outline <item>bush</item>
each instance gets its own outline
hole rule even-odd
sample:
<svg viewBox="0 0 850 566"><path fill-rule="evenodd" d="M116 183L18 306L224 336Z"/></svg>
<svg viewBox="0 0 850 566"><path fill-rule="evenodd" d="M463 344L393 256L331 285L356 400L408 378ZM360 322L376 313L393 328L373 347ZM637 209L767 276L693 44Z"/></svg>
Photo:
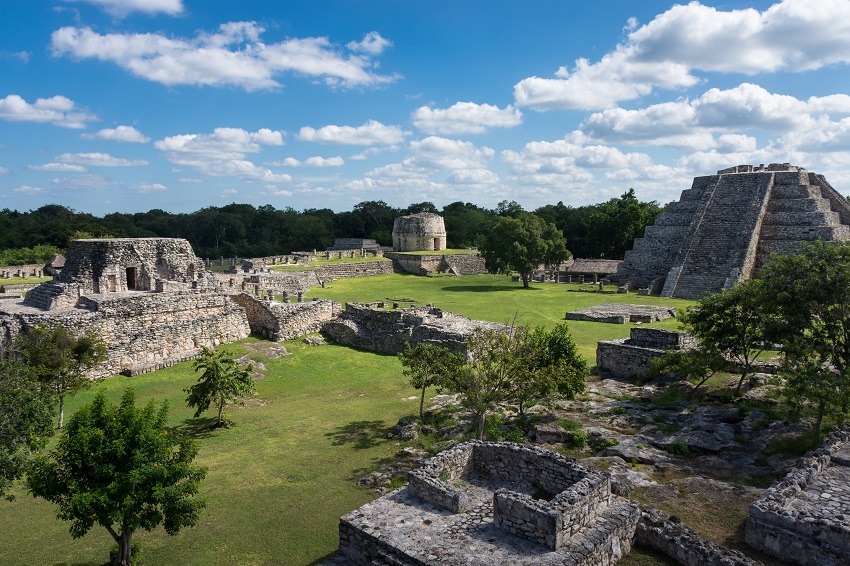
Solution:
<svg viewBox="0 0 850 566"><path fill-rule="evenodd" d="M588 445L588 439L587 434L580 430L572 431L571 438L565 444L569 447L575 449L579 449L584 447Z"/></svg>
<svg viewBox="0 0 850 566"><path fill-rule="evenodd" d="M692 454L691 450L685 442L681 440L676 440L665 448L668 453L680 456L691 456Z"/></svg>

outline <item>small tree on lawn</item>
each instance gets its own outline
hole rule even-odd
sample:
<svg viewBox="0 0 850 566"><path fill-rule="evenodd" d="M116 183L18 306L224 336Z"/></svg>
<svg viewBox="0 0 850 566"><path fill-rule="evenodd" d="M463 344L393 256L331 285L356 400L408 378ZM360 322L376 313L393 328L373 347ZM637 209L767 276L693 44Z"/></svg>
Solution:
<svg viewBox="0 0 850 566"><path fill-rule="evenodd" d="M403 373L411 379L411 386L421 390L419 411L420 424L423 420L425 395L427 387L439 386L444 376L456 371L456 368L463 364L463 358L458 354L451 352L447 347L421 342L412 348L409 343L405 343L403 351L399 354L399 358L404 368Z"/></svg>
<svg viewBox="0 0 850 566"><path fill-rule="evenodd" d="M489 235L480 247L488 271L492 273L503 273L508 274L516 270L520 275L524 288L528 288L531 275L539 264L559 264L572 256L566 247L566 240L561 232L555 225L529 213L523 213L516 217L504 216L497 219Z"/></svg>
<svg viewBox="0 0 850 566"><path fill-rule="evenodd" d="M13 360L0 360L0 496L12 500L9 490L12 482L20 478L32 453L44 447L48 437L52 435L53 395L51 391L42 385L27 366Z"/></svg>
<svg viewBox="0 0 850 566"><path fill-rule="evenodd" d="M689 350L681 351L669 351L659 358L653 359L649 373L653 377L669 373L674 374L696 385L689 395L694 395L700 387L718 372L726 369L729 364L717 351L706 350L703 346Z"/></svg>
<svg viewBox="0 0 850 566"><path fill-rule="evenodd" d="M113 564L128 566L132 563L132 535L139 529L150 530L162 524L168 534L174 535L183 527L195 525L204 504L195 497L206 470L194 463L197 450L192 440L166 429L167 403L157 408L152 401L144 408L136 408L132 389L124 391L120 405L116 406L108 402L101 391L91 404L82 408L71 417L65 432L49 456L41 456L34 462L27 476L27 483L31 493L58 505L57 518L72 521L70 532L73 538L83 537L95 524L103 525L118 544L119 550Z"/></svg>
<svg viewBox="0 0 850 566"><path fill-rule="evenodd" d="M26 364L32 368L41 382L48 386L58 397L59 405L58 429L62 429L64 420L64 405L65 397L89 386L91 382L86 377L87 372L106 359L106 347L93 327L79 334L64 326L52 326L44 324L38 324L17 337L15 347Z"/></svg>
<svg viewBox="0 0 850 566"><path fill-rule="evenodd" d="M751 369L753 363L763 351L768 343L767 334L771 319L770 314L763 306L766 297L763 281L750 279L739 283L730 289L703 297L695 307L690 307L679 315L685 329L693 334L703 345L707 351L713 351L739 363L743 369L735 390L736 395L740 394L741 385Z"/></svg>
<svg viewBox="0 0 850 566"><path fill-rule="evenodd" d="M204 370L196 384L183 390L188 393L187 406L197 408L194 416L198 417L213 404L218 410L216 427L221 427L223 423L223 414L225 406L229 403L245 404L241 398L254 392L254 381L251 375L253 368L250 364L246 367L242 366L231 356L223 352L211 350L204 347L200 356L194 363L195 371Z"/></svg>

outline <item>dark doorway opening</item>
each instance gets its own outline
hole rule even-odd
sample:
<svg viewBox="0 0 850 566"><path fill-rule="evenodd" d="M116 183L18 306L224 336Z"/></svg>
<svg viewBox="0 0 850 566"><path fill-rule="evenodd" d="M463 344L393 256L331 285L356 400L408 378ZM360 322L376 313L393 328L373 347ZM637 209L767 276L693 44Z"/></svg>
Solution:
<svg viewBox="0 0 850 566"><path fill-rule="evenodd" d="M136 290L136 268L132 267L128 267L130 268L126 268L126 272L127 288L129 290Z"/></svg>
<svg viewBox="0 0 850 566"><path fill-rule="evenodd" d="M434 238L434 248L433 248L435 251L440 250L440 238Z"/></svg>

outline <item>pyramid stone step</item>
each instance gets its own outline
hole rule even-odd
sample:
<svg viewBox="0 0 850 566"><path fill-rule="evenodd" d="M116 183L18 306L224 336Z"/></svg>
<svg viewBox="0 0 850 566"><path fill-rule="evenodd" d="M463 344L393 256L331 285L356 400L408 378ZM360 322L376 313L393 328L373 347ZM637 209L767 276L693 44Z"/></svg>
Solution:
<svg viewBox="0 0 850 566"><path fill-rule="evenodd" d="M762 225L761 238L769 240L774 239L811 241L820 239L823 240L846 240L850 234L847 226L786 226Z"/></svg>
<svg viewBox="0 0 850 566"><path fill-rule="evenodd" d="M798 199L821 198L821 192L819 188L814 186L798 184L799 185L777 185L775 184L772 190L772 198L777 199Z"/></svg>
<svg viewBox="0 0 850 566"><path fill-rule="evenodd" d="M831 206L828 200L823 198L784 199L778 199L774 195L768 205L768 213L781 212L831 212Z"/></svg>
<svg viewBox="0 0 850 566"><path fill-rule="evenodd" d="M763 225L794 226L836 226L840 224L840 218L838 213L830 211L828 212L770 212L765 215Z"/></svg>

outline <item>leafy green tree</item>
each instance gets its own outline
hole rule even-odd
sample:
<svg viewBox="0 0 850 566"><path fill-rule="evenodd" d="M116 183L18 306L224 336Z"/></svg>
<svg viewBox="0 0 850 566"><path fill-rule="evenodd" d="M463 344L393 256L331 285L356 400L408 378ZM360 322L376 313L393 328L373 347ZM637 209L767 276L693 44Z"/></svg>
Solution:
<svg viewBox="0 0 850 566"><path fill-rule="evenodd" d="M51 391L42 385L28 367L15 360L0 360L0 497L13 498L8 492L12 482L20 478L31 453L44 447L48 437L52 435L53 396Z"/></svg>
<svg viewBox="0 0 850 566"><path fill-rule="evenodd" d="M650 378L671 373L696 385L689 395L693 396L699 388L718 372L727 368L729 362L716 351L707 350L704 345L690 350L678 351L669 351L663 356L652 361L649 373Z"/></svg>
<svg viewBox="0 0 850 566"><path fill-rule="evenodd" d="M422 342L411 348L410 343L405 343L403 351L399 354L399 359L404 367L403 374L411 378L411 386L421 390L419 412L420 424L423 420L425 395L427 387L439 386L444 376L454 372L463 362L463 357L445 347Z"/></svg>
<svg viewBox="0 0 850 566"><path fill-rule="evenodd" d="M90 328L80 333L76 333L67 327L60 325L53 326L41 323L16 337L15 346L25 363L31 367L41 382L50 388L58 396L59 406L58 429L62 429L64 420L64 403L65 397L89 386L91 382L86 377L86 373L106 359L106 347L94 328Z"/></svg>
<svg viewBox="0 0 850 566"><path fill-rule="evenodd" d="M229 403L244 404L241 398L254 392L255 388L251 373L254 367L250 364L246 367L242 366L231 356L221 351L215 351L204 347L200 356L194 362L195 371L204 370L196 384L183 390L188 393L187 406L196 408L195 417L199 416L213 404L218 410L216 427L223 426L223 414L225 406Z"/></svg>
<svg viewBox="0 0 850 566"><path fill-rule="evenodd" d="M539 264L559 264L570 257L563 234L552 224L544 221L535 215L524 213L516 217L505 216L497 219L489 235L480 248L488 271L492 273L510 273L514 271L519 273L525 289L529 287L530 276Z"/></svg>
<svg viewBox="0 0 850 566"><path fill-rule="evenodd" d="M761 273L765 288L764 299L760 308L775 315L770 326L770 340L781 344L788 376L786 389L788 398L813 403L817 409L816 441L819 441L820 423L825 415L846 413L850 399L850 380L847 375L850 364L850 243L829 243L819 241L803 246L797 255L773 256Z"/></svg>
<svg viewBox="0 0 850 566"><path fill-rule="evenodd" d="M743 369L735 391L736 395L740 393L741 385L750 372L752 365L768 344L767 333L770 326L771 315L763 306L763 301L767 300L763 279L751 279L739 283L727 290L707 295L701 299L696 307L690 307L678 316L686 330L694 335L703 345L706 350L716 352L731 360L736 361Z"/></svg>
<svg viewBox="0 0 850 566"><path fill-rule="evenodd" d="M114 564L129 566L132 561L131 543L134 532L140 529L151 530L161 524L169 535L175 535L181 528L196 525L204 503L195 497L207 470L195 464L196 447L190 439L166 429L167 403L157 408L152 401L144 408L136 408L133 390L127 388L118 407L109 403L101 391L91 404L82 408L71 417L65 432L49 455L37 458L27 475L28 488L32 494L58 505L57 518L71 521L70 532L73 538L83 537L95 524L103 525L118 544L119 552Z"/></svg>

